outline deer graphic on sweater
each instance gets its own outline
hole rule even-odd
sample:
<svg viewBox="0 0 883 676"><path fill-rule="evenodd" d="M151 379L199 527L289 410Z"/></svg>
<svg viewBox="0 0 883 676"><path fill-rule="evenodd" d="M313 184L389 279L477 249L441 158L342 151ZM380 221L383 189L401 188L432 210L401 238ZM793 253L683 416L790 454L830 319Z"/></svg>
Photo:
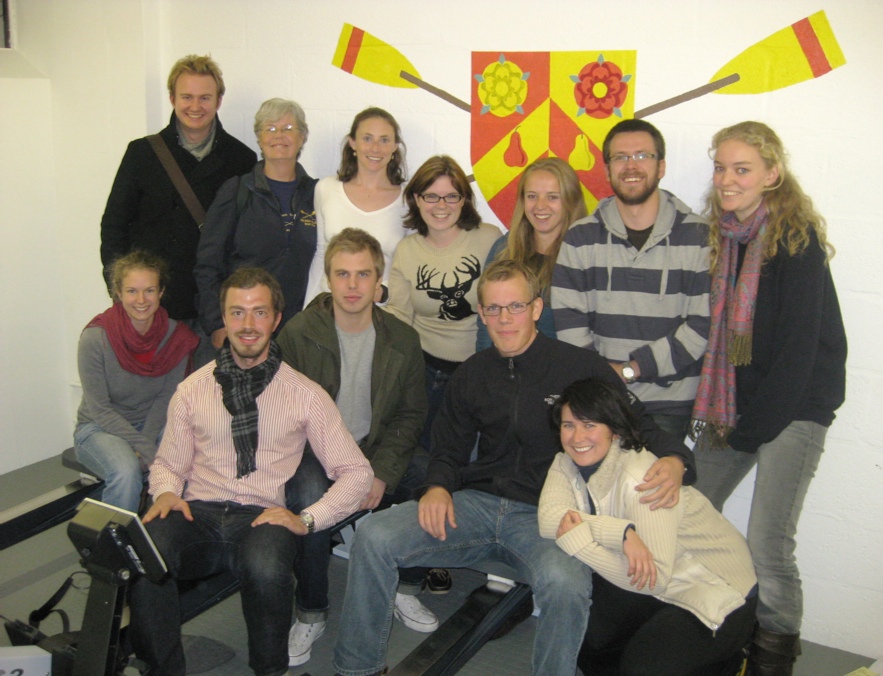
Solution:
<svg viewBox="0 0 883 676"><path fill-rule="evenodd" d="M481 265L477 256L471 255L462 257L451 272L441 272L434 268L430 269L428 265L421 265L418 269L416 290L426 291L429 298L441 301L438 318L457 321L465 319L472 315L476 314L466 297L473 284L481 275Z"/></svg>

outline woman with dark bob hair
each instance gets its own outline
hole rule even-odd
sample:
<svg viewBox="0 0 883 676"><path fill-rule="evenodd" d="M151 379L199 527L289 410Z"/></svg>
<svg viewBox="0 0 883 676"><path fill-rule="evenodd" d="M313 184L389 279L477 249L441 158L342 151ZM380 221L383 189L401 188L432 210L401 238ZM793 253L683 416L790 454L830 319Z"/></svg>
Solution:
<svg viewBox="0 0 883 676"><path fill-rule="evenodd" d="M555 540L562 550L591 566L593 572L593 598L589 623L578 666L587 674L646 674L678 676L735 673L753 628L757 588L753 565L745 538L694 487L682 486L678 504L674 508L651 510L635 489L657 457L643 448L639 424L625 395L606 382L588 378L568 386L554 405L552 415L563 451L553 460L540 499L538 511L540 535Z"/></svg>
<svg viewBox="0 0 883 676"><path fill-rule="evenodd" d="M789 676L800 649L799 633L803 614L803 595L795 555L797 526L809 485L818 466L829 427L845 397L846 336L829 262L834 250L827 243L825 222L790 170L784 145L773 130L761 122L745 121L719 131L712 139L713 179L707 198L711 250L711 328L693 413L695 434L701 431L695 450L699 477L696 485L719 510L753 466L757 466L747 534L759 581L758 624L752 643L749 663L751 674Z"/></svg>
<svg viewBox="0 0 883 676"><path fill-rule="evenodd" d="M416 172L404 191L408 212L404 222L405 227L416 232L404 238L396 248L389 279L389 310L418 332L425 360L428 413L421 439L422 450L411 464L423 461L424 472L430 447L430 430L436 413L441 405L446 385L456 367L475 352L477 313L477 283L490 248L500 235L499 228L483 223L474 205L474 194L463 170L451 157L440 155L429 158ZM406 613L427 617L433 614L414 597L420 587L401 585L396 601L396 616ZM432 569L426 584L431 592L442 593L451 588L451 577L444 569ZM407 608L401 604L420 607Z"/></svg>
<svg viewBox="0 0 883 676"><path fill-rule="evenodd" d="M380 242L385 261L383 281L386 285L395 247L408 234L402 224L405 212L402 202L402 187L405 181L405 146L399 124L389 112L377 107L370 107L356 114L349 132L342 141L340 166L336 174L320 180L316 187L315 204L317 219L317 247L310 271L309 283L306 297L307 303L320 292L329 290L324 269L324 254L328 242L345 228L354 227L369 233Z"/></svg>
<svg viewBox="0 0 883 676"><path fill-rule="evenodd" d="M188 374L199 338L184 324L171 319L160 303L167 281L167 268L164 261L149 253L134 251L116 260L109 269L114 303L110 308L92 319L81 334L78 347L78 367L83 392L74 437L77 459L105 482L102 497L103 502L137 513L144 479L155 457L165 425L168 405L177 386Z"/></svg>

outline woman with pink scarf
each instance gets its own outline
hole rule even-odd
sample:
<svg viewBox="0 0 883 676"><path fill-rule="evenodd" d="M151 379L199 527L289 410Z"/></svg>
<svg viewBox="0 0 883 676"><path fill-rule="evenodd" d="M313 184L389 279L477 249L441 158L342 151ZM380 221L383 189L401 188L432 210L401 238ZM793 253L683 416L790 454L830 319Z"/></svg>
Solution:
<svg viewBox="0 0 883 676"><path fill-rule="evenodd" d="M719 131L713 138L714 182L707 199L712 254L711 331L694 410L694 434L701 432L696 447L697 487L719 511L730 494L755 464L757 471L747 536L758 579L757 627L752 640L749 674L789 676L800 649L799 635L803 609L801 585L795 558L795 533L807 490L823 452L826 432L845 396L846 337L829 264L833 251L826 240L825 223L790 171L784 147L775 132L760 122L743 122Z"/></svg>
<svg viewBox="0 0 883 676"><path fill-rule="evenodd" d="M103 502L137 513L145 476L154 458L165 426L168 404L177 386L189 372L199 339L185 324L170 319L160 303L166 283L166 264L152 254L136 251L117 260L111 267L111 288L115 301L109 309L95 317L82 332L78 347L78 365L83 394L74 436L77 459L105 482L102 497Z"/></svg>

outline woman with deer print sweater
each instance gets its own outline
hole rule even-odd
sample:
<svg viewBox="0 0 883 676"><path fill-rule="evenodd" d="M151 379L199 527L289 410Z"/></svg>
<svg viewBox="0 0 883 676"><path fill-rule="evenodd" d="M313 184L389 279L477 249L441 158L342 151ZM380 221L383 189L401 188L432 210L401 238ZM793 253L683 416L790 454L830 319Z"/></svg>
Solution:
<svg viewBox="0 0 883 676"><path fill-rule="evenodd" d="M418 332L425 358L429 412L421 443L429 451L429 434L434 416L441 403L445 386L455 368L475 352L477 309L477 283L490 248L500 235L498 227L482 222L474 204L474 194L462 168L450 157L442 155L429 158L416 172L404 191L408 214L405 219L405 227L417 231L402 240L396 249L389 279L389 300L388 309Z"/></svg>

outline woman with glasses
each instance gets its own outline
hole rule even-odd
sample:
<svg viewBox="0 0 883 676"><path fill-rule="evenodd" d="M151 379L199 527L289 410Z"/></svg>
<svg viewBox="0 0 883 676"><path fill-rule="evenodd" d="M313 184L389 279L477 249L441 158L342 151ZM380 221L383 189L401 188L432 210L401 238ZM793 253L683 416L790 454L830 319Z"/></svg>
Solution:
<svg viewBox="0 0 883 676"><path fill-rule="evenodd" d="M426 383L428 399L428 415L421 439L422 453L416 454L412 465L422 457L425 464L430 447L430 430L436 413L441 405L446 384L456 367L475 352L478 299L477 284L490 248L500 235L499 228L482 222L474 204L474 193L462 169L451 157L440 155L429 158L417 171L404 190L408 211L404 226L416 232L404 238L395 250L389 280L389 310L416 330L420 338L426 364ZM413 596L421 589L418 585L401 585L396 600L396 616L410 626L414 626L403 618L409 613L415 615L432 614ZM427 580L429 591L443 594L451 588L451 578L446 570L432 569Z"/></svg>
<svg viewBox="0 0 883 676"><path fill-rule="evenodd" d="M826 241L825 222L790 171L784 146L773 130L760 122L743 122L719 131L713 138L713 181L707 199L712 254L711 331L693 413L694 432L701 431L696 448L698 488L719 509L754 465L757 470L747 535L759 580L758 625L751 647L750 672L757 675L790 675L800 650L799 635L803 611L801 585L795 558L795 534L804 499L823 452L826 433L845 397L846 337L829 263L833 251Z"/></svg>
<svg viewBox="0 0 883 676"><path fill-rule="evenodd" d="M427 382L430 410L424 435L424 448L428 448L428 433L435 412L439 407L446 382L456 366L474 353L477 317L477 282L490 249L501 233L495 226L483 223L474 205L473 191L461 167L450 157L442 155L429 158L418 170L405 189L405 198L408 209L404 227L417 231L403 239L396 249L390 274L390 311L418 331L427 365Z"/></svg>
<svg viewBox="0 0 883 676"><path fill-rule="evenodd" d="M221 315L219 293L222 282L234 271L243 267L262 267L274 275L280 283L284 294L285 304L281 326L303 307L309 270L316 247L316 219L313 201L316 180L310 177L298 160L309 133L304 111L296 102L275 98L263 102L255 116L254 129L263 158L249 174L228 180L220 189L206 216L199 243L195 273L198 289L198 308L200 321L216 349L221 347L226 336Z"/></svg>
<svg viewBox="0 0 883 676"><path fill-rule="evenodd" d="M509 231L494 244L488 256L487 263L497 260L512 259L527 266L536 273L543 289L544 307L537 324L538 330L554 339L556 334L549 295L551 276L561 243L570 225L588 215L579 180L574 170L564 160L557 158L543 158L528 166L520 177L512 221ZM491 347L491 342L483 322L478 322L476 352Z"/></svg>
<svg viewBox="0 0 883 676"><path fill-rule="evenodd" d="M751 556L744 537L694 487L682 486L676 507L653 510L635 489L658 458L644 447L640 426L624 389L597 379L585 379L566 387L552 408L552 421L558 429L561 449L550 467L539 501L538 518L541 537L554 539L561 550L592 568L592 606L585 639L578 662L584 674L652 674L662 676L696 676L712 674L736 674L743 659L741 651L753 630L757 588Z"/></svg>
<svg viewBox="0 0 883 676"><path fill-rule="evenodd" d="M405 181L405 146L399 125L393 116L382 108L370 107L357 114L342 144L340 167L336 176L328 176L317 183L315 194L318 244L311 268L306 299L307 303L321 291L329 291L324 270L324 256L327 243L344 228L355 227L368 232L380 242L385 258L383 297L376 300L386 302L388 293L386 284L395 247L407 233L402 224L405 213L402 203L402 186Z"/></svg>

